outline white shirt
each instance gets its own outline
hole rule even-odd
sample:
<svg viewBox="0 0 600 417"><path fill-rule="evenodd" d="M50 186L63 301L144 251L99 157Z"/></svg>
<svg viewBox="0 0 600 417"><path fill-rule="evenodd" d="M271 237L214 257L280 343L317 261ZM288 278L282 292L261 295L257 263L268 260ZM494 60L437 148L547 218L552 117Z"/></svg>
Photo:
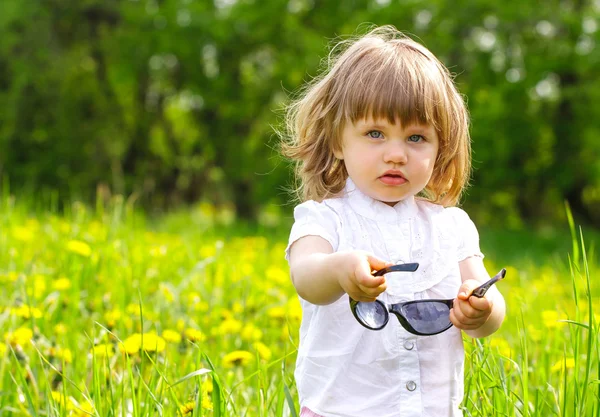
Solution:
<svg viewBox="0 0 600 417"><path fill-rule="evenodd" d="M348 296L344 295L329 306L315 305L301 298L303 313L295 375L301 405L324 417L345 417L372 416L383 417L462 416L459 406L463 398L464 352L461 331L454 327L436 336L415 336L403 329L393 314L384 330L374 331L362 327L350 312ZM362 194L349 179L343 197L325 200L321 203L306 201L294 209L295 222L292 228L286 253L288 260L290 245L300 238L309 235L320 236L329 242L335 251L355 249L367 251L382 259L395 263L418 262L420 266L416 272L394 272L386 275L387 290L378 297L388 303L433 298L454 299L461 284L458 262L471 256L481 256L478 233L473 223L465 212L458 208L447 208L415 198L406 199L391 207Z"/></svg>

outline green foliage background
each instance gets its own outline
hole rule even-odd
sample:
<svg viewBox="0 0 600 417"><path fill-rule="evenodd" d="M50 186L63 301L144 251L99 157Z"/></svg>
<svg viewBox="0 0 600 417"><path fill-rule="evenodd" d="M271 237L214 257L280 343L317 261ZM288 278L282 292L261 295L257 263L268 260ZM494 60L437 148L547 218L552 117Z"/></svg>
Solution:
<svg viewBox="0 0 600 417"><path fill-rule="evenodd" d="M273 127L280 123L282 106L299 86L316 74L330 40L366 29L365 23L392 24L424 43L454 72L460 89L467 97L472 116L475 172L465 205L480 224L500 224L516 228L532 221L550 222L564 215L563 200L568 200L573 211L583 220L600 226L600 95L599 2L581 0L508 2L481 0L198 0L3 0L0 4L0 176L8 178L12 189L57 190L62 198L93 199L98 192L124 194L148 207L160 209L203 199L220 206L234 207L240 217L251 218L290 199L284 190L290 181L289 165L279 157Z"/></svg>

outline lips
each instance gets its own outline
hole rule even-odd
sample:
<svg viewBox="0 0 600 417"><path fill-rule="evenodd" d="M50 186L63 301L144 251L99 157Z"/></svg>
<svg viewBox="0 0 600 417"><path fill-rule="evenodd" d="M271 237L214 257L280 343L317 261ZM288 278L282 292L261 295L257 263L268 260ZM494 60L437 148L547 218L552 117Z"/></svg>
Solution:
<svg viewBox="0 0 600 417"><path fill-rule="evenodd" d="M390 170L385 173L381 176L379 178L380 181L387 185L401 185L407 182L406 178L404 177L400 171Z"/></svg>

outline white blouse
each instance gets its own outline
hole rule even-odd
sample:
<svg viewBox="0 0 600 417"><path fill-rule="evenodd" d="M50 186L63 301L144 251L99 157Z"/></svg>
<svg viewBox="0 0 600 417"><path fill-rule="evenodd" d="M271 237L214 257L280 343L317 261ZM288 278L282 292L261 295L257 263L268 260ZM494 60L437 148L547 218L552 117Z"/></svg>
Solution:
<svg viewBox="0 0 600 417"><path fill-rule="evenodd" d="M461 331L454 327L436 336L415 336L404 330L393 314L385 329L378 331L367 330L356 321L350 310L348 297L346 294L330 305L315 305L301 298L303 313L295 375L301 405L324 417L347 417L370 416L387 417L462 416L459 406L463 398L463 378L464 352ZM416 272L394 272L386 275L387 290L378 297L388 303L431 298L456 298L461 282L458 262L472 256L482 256L479 247L479 237L475 226L466 213L458 208L447 208L414 198L404 200L391 207L362 194L349 179L343 197L325 200L321 203L306 201L294 209L294 221L285 255L289 261L289 248L296 240L308 235L319 236L328 241L335 251L355 249L367 251L384 260L396 263L418 262L420 266Z"/></svg>

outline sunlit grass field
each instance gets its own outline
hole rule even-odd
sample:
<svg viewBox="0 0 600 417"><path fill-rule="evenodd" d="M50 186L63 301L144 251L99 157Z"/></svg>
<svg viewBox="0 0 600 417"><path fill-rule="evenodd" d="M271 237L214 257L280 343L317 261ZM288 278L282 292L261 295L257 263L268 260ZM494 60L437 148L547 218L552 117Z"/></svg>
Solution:
<svg viewBox="0 0 600 417"><path fill-rule="evenodd" d="M61 214L50 205L41 208L5 195L0 201L0 416L297 416L298 408L293 373L301 311L283 258L289 221L285 218L277 228L244 227L234 224L227 212L202 204L180 213L149 220L119 198L92 208L73 203ZM490 274L507 266L507 278L498 284L508 303L508 316L501 330L491 337L477 340L464 337L467 349L464 412L468 416L600 416L600 375L599 352L600 286L596 253L574 223L565 223L566 236L572 231L567 250L545 251L526 257L522 248L536 249L535 235L512 241L495 239L482 234L482 245Z"/></svg>

